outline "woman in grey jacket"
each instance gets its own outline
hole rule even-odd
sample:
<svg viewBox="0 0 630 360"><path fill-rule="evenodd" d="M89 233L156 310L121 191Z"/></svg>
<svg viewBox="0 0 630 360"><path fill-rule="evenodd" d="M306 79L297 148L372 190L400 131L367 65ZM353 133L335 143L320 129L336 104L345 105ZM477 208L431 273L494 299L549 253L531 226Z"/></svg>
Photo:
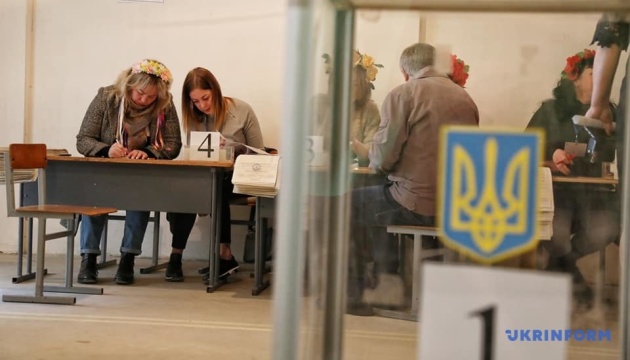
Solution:
<svg viewBox="0 0 630 360"><path fill-rule="evenodd" d="M181 148L181 136L178 117L169 90L172 83L172 75L166 66L155 60L145 59L122 72L115 84L100 89L87 110L77 137L77 150L85 156L92 157L126 158L142 160L150 158L165 159L172 159L178 156ZM119 284L131 284L134 280L134 258L141 253L141 247L150 212L140 211L126 211L125 226L121 249L121 258L115 280ZM97 283L96 257L100 254L100 240L106 218L102 216L96 217L83 217L80 237L82 260L78 279L79 283Z"/></svg>
<svg viewBox="0 0 630 360"><path fill-rule="evenodd" d="M220 132L224 138L238 145L243 144L260 149L264 148L262 134L258 120L251 106L245 102L238 99L223 96L219 82L209 70L199 67L190 71L185 78L182 91L182 103L183 125L189 144L191 131ZM196 219L196 214L176 213L168 213L167 218L170 223L170 229L173 236L172 245L172 251L165 275L165 281L179 282L184 280L182 268L182 254ZM238 270L239 266L231 252L231 230L229 200L234 197L231 173L226 173L222 186L223 192L223 200L220 205L221 217L221 230L219 276L223 278ZM234 152L239 153L239 147Z"/></svg>

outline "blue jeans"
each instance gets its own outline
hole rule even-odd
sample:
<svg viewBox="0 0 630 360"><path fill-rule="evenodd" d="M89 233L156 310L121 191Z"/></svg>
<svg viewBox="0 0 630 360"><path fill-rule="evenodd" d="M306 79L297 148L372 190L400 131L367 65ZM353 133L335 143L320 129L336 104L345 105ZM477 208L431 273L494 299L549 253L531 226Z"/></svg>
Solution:
<svg viewBox="0 0 630 360"><path fill-rule="evenodd" d="M124 233L120 250L123 253L128 253L137 255L141 254L141 248L147 226L149 220L150 212L142 211L126 211ZM106 220L106 216L92 216L94 217L82 216L82 221L80 238L81 254L95 254L100 255L100 241Z"/></svg>
<svg viewBox="0 0 630 360"><path fill-rule="evenodd" d="M370 259L374 260L377 272L388 273L397 272L399 263L398 254L398 245L394 235L387 233L386 225L435 226L435 216L425 216L406 209L393 199L389 191L390 184L360 188L352 191L350 248L349 254L348 291L349 301L358 301L365 286L365 268Z"/></svg>

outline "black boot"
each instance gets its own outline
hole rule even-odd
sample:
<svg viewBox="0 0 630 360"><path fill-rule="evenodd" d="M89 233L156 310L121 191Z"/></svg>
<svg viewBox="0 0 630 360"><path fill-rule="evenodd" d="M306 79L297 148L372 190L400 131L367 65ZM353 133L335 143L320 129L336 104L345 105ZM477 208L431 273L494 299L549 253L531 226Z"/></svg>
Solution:
<svg viewBox="0 0 630 360"><path fill-rule="evenodd" d="M98 275L97 266L97 254L81 254L82 258L81 265L77 280L78 283L87 284L93 284L97 283L97 273Z"/></svg>
<svg viewBox="0 0 630 360"><path fill-rule="evenodd" d="M165 276L165 280L169 282L180 282L184 281L183 273L182 268L182 254L171 253L169 261L166 270Z"/></svg>
<svg viewBox="0 0 630 360"><path fill-rule="evenodd" d="M134 266L135 255L130 253L122 253L120 260L119 266L115 277L115 281L117 284L124 285L132 284L134 281L134 272L133 268Z"/></svg>

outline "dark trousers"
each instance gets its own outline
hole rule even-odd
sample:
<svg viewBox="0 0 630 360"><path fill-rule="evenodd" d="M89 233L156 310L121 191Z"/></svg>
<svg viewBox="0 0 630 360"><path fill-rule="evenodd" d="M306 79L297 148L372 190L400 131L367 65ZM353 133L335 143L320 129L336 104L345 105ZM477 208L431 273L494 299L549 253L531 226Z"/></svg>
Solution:
<svg viewBox="0 0 630 360"><path fill-rule="evenodd" d="M398 244L393 234L387 234L387 225L434 226L436 217L421 215L405 208L393 199L389 191L390 184L355 189L352 193L350 226L351 226L349 257L348 286L348 296L350 302L359 302L366 284L365 273L366 265L370 260L374 261L377 272L393 273L397 272L399 263L398 254Z"/></svg>
<svg viewBox="0 0 630 360"><path fill-rule="evenodd" d="M612 242L618 242L620 235L620 200L619 193L594 187L568 186L563 186L557 184L554 188L554 201L555 209L553 221L553 235L547 247L552 257L563 257L571 254L577 259L603 249Z"/></svg>
<svg viewBox="0 0 630 360"><path fill-rule="evenodd" d="M197 214L185 213L167 213L167 219L169 223L172 236L172 248L184 250L189 237L196 220ZM246 197L246 195L237 194L233 194L232 173L226 173L223 179L222 188L222 201L218 208L221 213L221 243L227 244L231 243L231 224L230 201L239 197Z"/></svg>

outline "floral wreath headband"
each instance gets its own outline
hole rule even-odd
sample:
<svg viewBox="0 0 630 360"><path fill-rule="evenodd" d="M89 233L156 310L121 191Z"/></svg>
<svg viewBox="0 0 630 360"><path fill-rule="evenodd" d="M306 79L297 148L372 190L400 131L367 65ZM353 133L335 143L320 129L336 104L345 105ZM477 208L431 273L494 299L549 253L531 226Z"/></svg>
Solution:
<svg viewBox="0 0 630 360"><path fill-rule="evenodd" d="M451 72L448 74L451 80L462 87L464 87L466 83L469 76L469 65L466 65L464 61L460 59L455 54L451 54Z"/></svg>
<svg viewBox="0 0 630 360"><path fill-rule="evenodd" d="M367 80L370 84L371 89L374 91L375 87L373 83L376 79L376 75L378 74L378 68L385 68L382 64L375 63L373 57L366 54L361 54L358 50L354 50L352 62L353 66L358 66L363 68L366 72ZM329 74L331 70L331 58L329 54L323 54L322 57L326 66L325 73Z"/></svg>
<svg viewBox="0 0 630 360"><path fill-rule="evenodd" d="M353 50L353 66L357 66L361 67L366 70L367 79L370 84L371 89L374 90L375 88L373 83L376 79L376 76L378 72L378 68L383 68L385 67L381 64L374 63L374 59L370 56L366 54L362 54L357 50Z"/></svg>
<svg viewBox="0 0 630 360"><path fill-rule="evenodd" d="M132 74L144 73L155 76L159 78L167 84L171 84L173 79L170 71L165 65L158 61L150 59L145 59L137 63L132 66L131 71Z"/></svg>
<svg viewBox="0 0 630 360"><path fill-rule="evenodd" d="M561 79L567 79L573 81L577 80L580 72L580 65L584 66L589 59L594 59L595 55L595 51L590 49L583 49L585 50L578 53L567 58L565 67L561 74Z"/></svg>

